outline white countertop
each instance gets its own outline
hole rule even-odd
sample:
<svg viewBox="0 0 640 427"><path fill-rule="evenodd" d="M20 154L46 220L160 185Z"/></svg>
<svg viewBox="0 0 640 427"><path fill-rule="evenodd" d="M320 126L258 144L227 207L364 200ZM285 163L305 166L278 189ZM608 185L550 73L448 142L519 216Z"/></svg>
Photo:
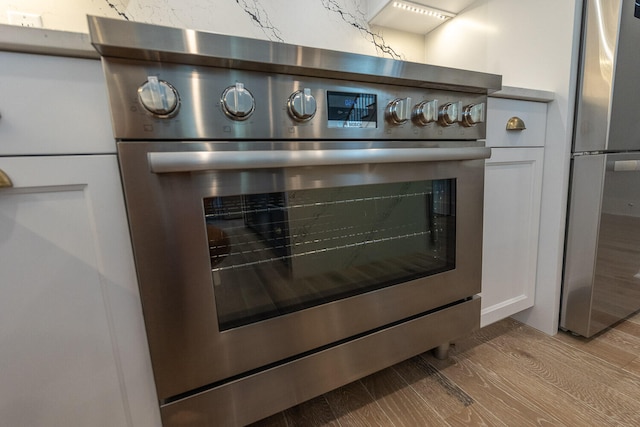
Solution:
<svg viewBox="0 0 640 427"><path fill-rule="evenodd" d="M490 97L512 99L529 101L542 102L548 103L554 101L555 97L554 92L532 89L523 88L507 86L503 86L502 90L489 94Z"/></svg>
<svg viewBox="0 0 640 427"><path fill-rule="evenodd" d="M41 54L84 58L99 59L100 57L96 50L92 47L88 34L38 28L30 28L4 24L0 24L0 51L8 51L26 53Z"/></svg>

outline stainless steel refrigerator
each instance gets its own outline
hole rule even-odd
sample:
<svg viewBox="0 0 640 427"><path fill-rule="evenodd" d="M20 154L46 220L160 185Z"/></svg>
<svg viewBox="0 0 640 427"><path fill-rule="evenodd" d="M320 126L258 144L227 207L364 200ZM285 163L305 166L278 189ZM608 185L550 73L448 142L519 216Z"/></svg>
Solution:
<svg viewBox="0 0 640 427"><path fill-rule="evenodd" d="M640 309L640 6L632 0L584 0L580 71L572 159L560 327L586 337L590 337Z"/></svg>

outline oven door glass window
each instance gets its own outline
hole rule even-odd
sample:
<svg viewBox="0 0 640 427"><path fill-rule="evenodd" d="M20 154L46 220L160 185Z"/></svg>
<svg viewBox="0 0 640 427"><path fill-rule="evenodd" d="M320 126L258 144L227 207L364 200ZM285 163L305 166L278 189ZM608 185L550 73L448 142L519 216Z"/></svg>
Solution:
<svg viewBox="0 0 640 427"><path fill-rule="evenodd" d="M220 331L225 330L293 312L453 269L455 265L455 204L456 196L455 179L367 185L206 198L204 204L215 299Z"/></svg>

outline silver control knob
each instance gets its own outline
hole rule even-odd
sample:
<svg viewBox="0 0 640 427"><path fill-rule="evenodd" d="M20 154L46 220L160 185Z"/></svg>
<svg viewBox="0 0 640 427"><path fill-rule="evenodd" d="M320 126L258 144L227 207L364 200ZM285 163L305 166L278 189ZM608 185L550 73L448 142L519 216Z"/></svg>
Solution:
<svg viewBox="0 0 640 427"><path fill-rule="evenodd" d="M412 120L416 125L421 126L425 126L429 124L438 120L438 100L431 100L429 101L424 101L414 106L412 113Z"/></svg>
<svg viewBox="0 0 640 427"><path fill-rule="evenodd" d="M166 118L175 116L178 111L180 102L178 93L176 89L166 81L159 80L157 76L148 76L147 80L143 85L138 88L138 97L139 101L145 109L154 115L160 118Z"/></svg>
<svg viewBox="0 0 640 427"><path fill-rule="evenodd" d="M404 124L409 120L411 113L411 98L396 98L387 105L385 112L385 117L387 121L391 124L396 125Z"/></svg>
<svg viewBox="0 0 640 427"><path fill-rule="evenodd" d="M462 124L467 127L471 127L476 125L477 123L481 123L485 121L485 106L484 102L479 104L472 104L468 105L463 108L462 117Z"/></svg>
<svg viewBox="0 0 640 427"><path fill-rule="evenodd" d="M245 88L243 83L238 82L238 83L225 89L221 97L221 103L224 113L230 118L237 121L246 120L253 112L255 108L255 100L252 94Z"/></svg>
<svg viewBox="0 0 640 427"><path fill-rule="evenodd" d="M289 98L287 103L289 114L294 120L301 121L306 121L311 119L315 115L317 107L315 98L311 94L311 90L308 88L304 88L303 90L299 90L293 93Z"/></svg>
<svg viewBox="0 0 640 427"><path fill-rule="evenodd" d="M461 118L461 107L460 102L454 102L452 103L447 103L440 107L438 115L438 122L441 126L446 127L450 126L457 122L460 122Z"/></svg>

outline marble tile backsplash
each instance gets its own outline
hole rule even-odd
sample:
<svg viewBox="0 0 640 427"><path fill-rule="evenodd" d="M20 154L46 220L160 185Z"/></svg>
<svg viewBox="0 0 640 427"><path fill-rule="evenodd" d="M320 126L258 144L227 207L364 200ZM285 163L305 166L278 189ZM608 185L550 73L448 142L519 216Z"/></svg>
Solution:
<svg viewBox="0 0 640 427"><path fill-rule="evenodd" d="M81 32L87 32L86 18L88 14L183 28L187 28L329 49L346 51L421 62L423 54L423 38L393 30L372 27L368 24L366 13L369 0L143 0L59 0L52 2L45 0L0 0L0 23L8 23L8 11L41 14L44 28Z"/></svg>

